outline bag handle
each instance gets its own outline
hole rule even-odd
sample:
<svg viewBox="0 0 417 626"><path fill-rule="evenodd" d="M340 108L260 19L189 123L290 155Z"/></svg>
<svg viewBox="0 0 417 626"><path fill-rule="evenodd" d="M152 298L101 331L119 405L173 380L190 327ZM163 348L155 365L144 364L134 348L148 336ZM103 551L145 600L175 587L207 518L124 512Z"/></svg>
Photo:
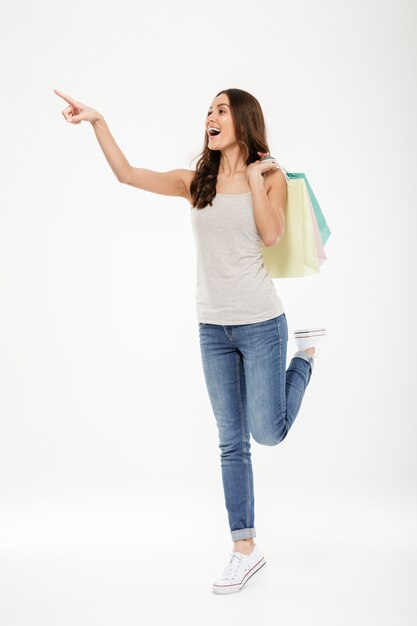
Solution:
<svg viewBox="0 0 417 626"><path fill-rule="evenodd" d="M279 164L276 158L272 156L267 156L269 157L261 157L260 160L262 161L271 159L275 160L279 168L282 172L285 178L287 183L290 179L288 176L287 171L284 167Z"/></svg>

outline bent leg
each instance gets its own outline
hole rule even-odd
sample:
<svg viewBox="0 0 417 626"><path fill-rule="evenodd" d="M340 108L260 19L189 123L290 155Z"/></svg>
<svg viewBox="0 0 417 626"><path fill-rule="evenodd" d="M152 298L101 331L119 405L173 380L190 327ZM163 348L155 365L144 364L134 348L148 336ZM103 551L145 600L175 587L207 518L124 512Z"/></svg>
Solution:
<svg viewBox="0 0 417 626"><path fill-rule="evenodd" d="M242 326L237 336L238 340L237 344L242 352L245 372L247 397L247 416L251 433L256 442L266 445L276 445L285 438L299 412L306 388L311 378L313 358L304 353L297 352L292 359L286 371L286 362L288 331L285 313L261 323Z"/></svg>

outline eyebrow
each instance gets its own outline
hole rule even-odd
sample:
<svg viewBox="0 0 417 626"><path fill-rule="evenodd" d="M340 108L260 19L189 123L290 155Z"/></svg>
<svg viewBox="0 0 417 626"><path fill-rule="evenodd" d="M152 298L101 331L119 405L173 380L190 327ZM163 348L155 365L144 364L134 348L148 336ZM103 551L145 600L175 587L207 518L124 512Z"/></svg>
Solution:
<svg viewBox="0 0 417 626"><path fill-rule="evenodd" d="M228 106L230 109L230 106L226 103L221 103L215 106L218 106L216 107L224 106ZM213 107L209 107L209 110L213 109L211 108Z"/></svg>

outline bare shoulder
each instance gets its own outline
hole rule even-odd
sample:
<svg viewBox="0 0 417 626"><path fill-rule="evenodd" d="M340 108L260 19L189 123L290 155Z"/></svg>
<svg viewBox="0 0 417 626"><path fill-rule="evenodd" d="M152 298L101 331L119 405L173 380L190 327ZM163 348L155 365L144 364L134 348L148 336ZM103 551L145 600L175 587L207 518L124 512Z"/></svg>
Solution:
<svg viewBox="0 0 417 626"><path fill-rule="evenodd" d="M287 182L285 177L281 169L275 168L268 170L265 174L264 179L266 192L269 193L273 189L286 189Z"/></svg>

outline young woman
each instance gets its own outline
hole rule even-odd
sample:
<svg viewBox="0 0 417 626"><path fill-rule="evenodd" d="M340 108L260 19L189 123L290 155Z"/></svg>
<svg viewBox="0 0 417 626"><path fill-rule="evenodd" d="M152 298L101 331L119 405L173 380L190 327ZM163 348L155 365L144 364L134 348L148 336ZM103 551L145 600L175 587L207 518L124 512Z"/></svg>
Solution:
<svg viewBox="0 0 417 626"><path fill-rule="evenodd" d="M205 123L204 148L195 170L177 169L164 173L131 166L114 140L101 113L54 89L69 105L61 112L69 123L90 122L109 165L120 182L154 193L183 197L189 202L197 256L196 308L198 320L201 355L205 381L218 430L222 478L231 536L234 546L221 577L213 583L212 592L220 594L239 592L251 577L265 565L266 561L254 539L256 535L254 523L254 492L250 445L250 434L258 444L277 445L286 437L298 413L313 370L316 347L325 334L324 327L294 331L297 349L286 370L288 331L284 308L263 263L262 246L276 245L284 231L284 208L286 204L286 180L274 158L269 156L263 112L257 99L246 91L234 88L220 91L211 104Z"/></svg>

